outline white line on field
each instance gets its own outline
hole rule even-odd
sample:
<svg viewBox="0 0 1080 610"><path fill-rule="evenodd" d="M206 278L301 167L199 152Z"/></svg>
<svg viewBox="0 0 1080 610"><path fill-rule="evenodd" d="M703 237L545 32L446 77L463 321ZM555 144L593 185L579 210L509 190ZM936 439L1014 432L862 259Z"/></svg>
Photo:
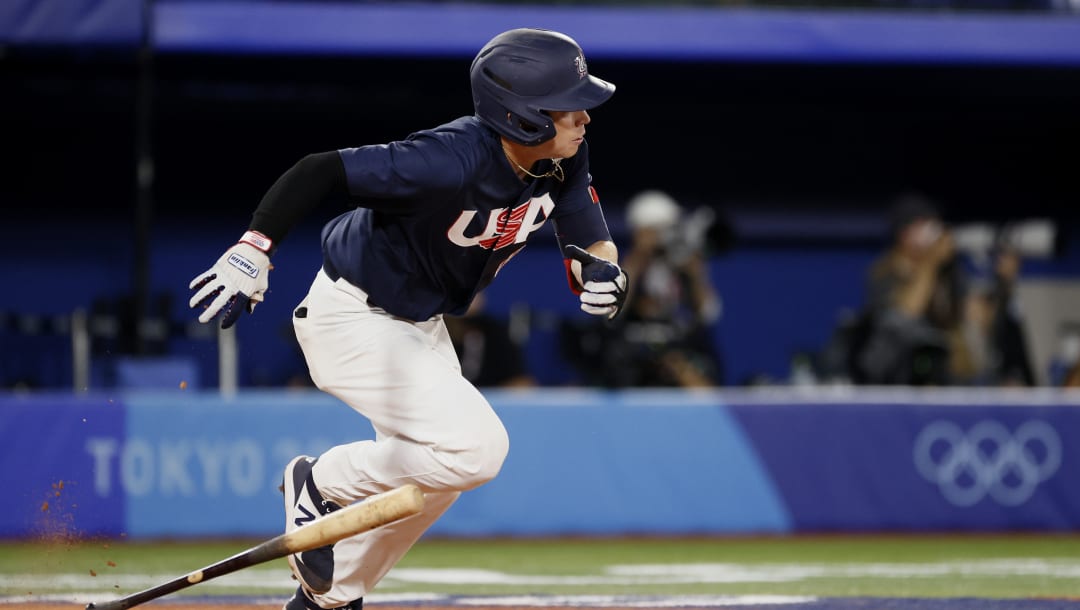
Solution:
<svg viewBox="0 0 1080 610"><path fill-rule="evenodd" d="M420 593L403 594L371 594L364 599L371 604L415 604L436 602L441 604L467 607L484 606L534 607L541 606L588 607L668 608L744 606L763 605L791 605L817 601L816 597L767 595L719 596L696 595L690 596L607 596L603 595L513 596L487 596L457 597ZM98 592L85 592L62 595L0 597L0 606L33 603L63 603L84 604L89 602L98 603L116 599L117 595L109 595ZM275 600L266 599L268 604Z"/></svg>
<svg viewBox="0 0 1080 610"><path fill-rule="evenodd" d="M608 586L761 583L790 583L816 579L984 577L1035 576L1046 579L1080 579L1080 559L1045 559L1015 558L921 563L828 563L808 564L794 563L744 564L722 563L658 564L630 564L608 566L601 574L585 575L516 574L495 570L464 568L394 568L380 585L380 589L407 589L419 585L552 586ZM69 590L87 591L111 589L129 591L145 589L173 579L178 574L111 574L107 572L92 577L87 574L6 574L0 589L10 592L34 591L53 592ZM223 592L238 590L290 591L295 586L287 570L277 569L242 570L201 584L199 589Z"/></svg>
<svg viewBox="0 0 1080 610"><path fill-rule="evenodd" d="M453 599L454 605L477 606L493 606L526 607L543 606L592 607L671 608L801 604L816 601L816 597L767 595L725 596L654 596L605 596L597 595L557 596L521 596L458 598Z"/></svg>
<svg viewBox="0 0 1080 610"><path fill-rule="evenodd" d="M0 606L33 603L69 603L82 605L90 602L97 603L114 600L122 596L120 592L106 593L99 591L74 591L62 594L0 596ZM446 595L440 594L416 592L418 593L378 593L365 596L366 600L372 603L381 603L388 604L392 603L409 604L440 602L450 603L450 598ZM261 595L251 597L253 603L283 601L289 598L293 594L291 590L275 596ZM179 598L175 593L162 599L166 600Z"/></svg>

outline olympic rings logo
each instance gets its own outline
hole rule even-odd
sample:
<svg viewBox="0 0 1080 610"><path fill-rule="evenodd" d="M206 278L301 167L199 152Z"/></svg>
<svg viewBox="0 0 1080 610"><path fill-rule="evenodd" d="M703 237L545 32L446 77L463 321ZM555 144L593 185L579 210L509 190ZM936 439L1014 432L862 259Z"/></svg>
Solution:
<svg viewBox="0 0 1080 610"><path fill-rule="evenodd" d="M1030 420L1024 423L1013 433L999 422L988 420L979 421L965 433L957 424L939 420L927 425L916 438L913 453L915 466L922 477L938 486L945 499L955 506L965 507L974 505L988 495L1002 506L1018 506L1031 498L1039 484L1055 474L1062 463L1062 443L1057 431L1044 421Z"/></svg>

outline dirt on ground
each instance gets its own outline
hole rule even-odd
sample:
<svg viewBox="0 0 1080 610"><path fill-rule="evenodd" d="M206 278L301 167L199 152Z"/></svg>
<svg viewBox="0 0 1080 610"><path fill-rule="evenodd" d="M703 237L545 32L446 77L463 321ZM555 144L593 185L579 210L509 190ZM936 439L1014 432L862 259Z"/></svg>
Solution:
<svg viewBox="0 0 1080 610"><path fill-rule="evenodd" d="M280 604L220 603L202 603L198 602L190 603L177 602L173 603L158 603L145 606L150 610L156 609L163 610L281 610ZM27 610L83 610L83 605L49 603L45 604L34 603L23 607ZM373 610L418 610L418 605L400 606L377 604L365 604L365 608L369 607ZM425 610L462 610L461 606L442 606L426 605L420 606ZM567 606L530 606L528 610L567 610ZM604 610L650 610L638 607L632 608L605 607ZM510 608L507 606L470 606L478 610L485 608ZM0 609L4 608L4 604L0 604Z"/></svg>

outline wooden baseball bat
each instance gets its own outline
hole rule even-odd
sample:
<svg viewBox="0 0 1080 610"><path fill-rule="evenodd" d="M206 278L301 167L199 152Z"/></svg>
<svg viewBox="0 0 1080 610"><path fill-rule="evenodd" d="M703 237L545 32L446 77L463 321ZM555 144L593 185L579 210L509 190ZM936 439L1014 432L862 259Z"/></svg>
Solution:
<svg viewBox="0 0 1080 610"><path fill-rule="evenodd" d="M372 496L361 502L323 516L306 525L288 533L280 535L233 556L162 584L112 601L87 604L86 610L123 610L205 581L261 563L327 545L357 534L371 530L418 513L424 506L424 496L417 486L409 484L390 491Z"/></svg>

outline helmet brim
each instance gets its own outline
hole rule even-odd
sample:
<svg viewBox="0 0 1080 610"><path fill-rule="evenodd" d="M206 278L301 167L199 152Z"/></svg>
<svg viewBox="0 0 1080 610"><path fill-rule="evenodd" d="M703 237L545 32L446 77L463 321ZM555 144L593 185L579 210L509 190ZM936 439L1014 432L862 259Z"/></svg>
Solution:
<svg viewBox="0 0 1080 610"><path fill-rule="evenodd" d="M567 111L588 110L596 107L608 100L613 95L616 85L587 74L580 82L573 87L554 95L544 97L536 102L537 110L560 111Z"/></svg>

